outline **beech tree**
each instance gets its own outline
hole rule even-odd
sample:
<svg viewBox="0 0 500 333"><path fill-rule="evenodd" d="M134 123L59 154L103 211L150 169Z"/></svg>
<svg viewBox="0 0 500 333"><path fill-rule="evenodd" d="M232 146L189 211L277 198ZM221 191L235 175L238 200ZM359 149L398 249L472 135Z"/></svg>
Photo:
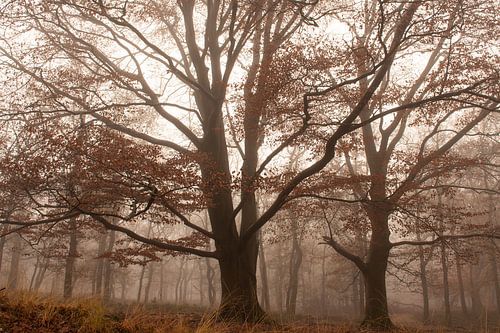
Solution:
<svg viewBox="0 0 500 333"><path fill-rule="evenodd" d="M312 176L318 175L336 156L338 142L347 135L393 114L396 128L407 120L403 115L445 105L473 105L485 109L461 130L466 132L493 110L495 101L490 95L498 76L487 59L473 59L483 69L473 73L473 83L458 76L448 81L451 66L438 67L435 83L415 98L415 92L400 100L395 97L378 112L372 112L393 89L386 86L401 61L411 59L410 54L434 47L434 41L453 29L443 29L440 23L450 16L450 6L438 1L379 2L355 8L351 20L356 20L369 10L367 38L348 48L344 44L305 46L291 37L303 23L316 26L320 9L339 14L334 21L343 25L342 4L319 5L317 1L138 1L22 0L7 3L2 9L0 20L8 28L0 43L0 56L6 79L4 92L10 92L9 105L3 115L5 119L27 124L20 133L39 137L39 144L21 154L8 153L2 164L3 190L15 192L27 199L27 205L1 221L23 228L54 223L81 215L132 238L167 252L180 252L217 259L220 271L222 295L220 317L254 321L264 317L257 299L256 284L257 233L289 200L301 198L300 185ZM391 207L366 205L374 222L370 258L375 258L363 271L371 282L367 282L367 322L388 328L384 273L389 250L387 222ZM286 147L297 145L310 145L317 157L283 181L269 205L257 217L255 189L265 183L264 173L284 155ZM187 237L177 239L141 235L133 226L145 218L167 224L182 223L193 232ZM243 112L225 111L235 104L227 100L238 81L235 76L239 67L248 69L243 89ZM231 139L237 146L242 137L242 173L230 162L233 157ZM191 212L208 210L210 229L195 223ZM383 182L370 190L370 198L378 203L386 194ZM435 157L424 149L418 172ZM87 116L86 124L77 128L66 119ZM413 183L417 171L401 187L400 193ZM144 120L156 122L154 129L145 129ZM206 240L213 242L215 250L206 250ZM267 154L258 156L265 142ZM279 132L265 141L265 134ZM8 171L23 170L22 176ZM459 11L463 19L468 11ZM238 120L244 131L238 132Z"/></svg>
<svg viewBox="0 0 500 333"><path fill-rule="evenodd" d="M391 249L404 245L421 245L437 243L449 236L441 233L432 240L419 241L405 240L391 243L391 231L403 228L398 215L415 214L415 209L411 207L420 193L433 190L432 182L437 178L461 171L473 162L456 154L453 148L456 143L475 129L487 117L498 111L498 67L489 44L494 30L490 28L495 20L495 5L484 1L449 1L440 3L426 3L415 13L416 18L398 46L398 51L373 98L359 113L359 121L363 125L360 132L344 140L340 146L351 178L353 196L345 199L360 203L369 221L369 245L367 257L363 258L342 246L332 234L324 238L326 243L356 265L363 274L366 288L366 304L364 325L380 328L392 328L388 311L385 275ZM391 22L398 17L399 4L383 6L380 2L368 1L354 15L335 13L346 24L353 37L351 52L353 56L352 70L361 75L369 70L370 64L387 51L386 37L380 34L391 27ZM352 111L356 106L349 98L365 94L373 82L372 77L362 77L355 88L336 92ZM362 152L360 159L366 161L367 174L360 173L352 166L351 155ZM440 102L422 105L422 100L438 98ZM343 181L333 173L325 182ZM418 65L413 57L415 51L422 53ZM446 94L454 91L462 94L448 98ZM477 87L481 91L473 92Z"/></svg>

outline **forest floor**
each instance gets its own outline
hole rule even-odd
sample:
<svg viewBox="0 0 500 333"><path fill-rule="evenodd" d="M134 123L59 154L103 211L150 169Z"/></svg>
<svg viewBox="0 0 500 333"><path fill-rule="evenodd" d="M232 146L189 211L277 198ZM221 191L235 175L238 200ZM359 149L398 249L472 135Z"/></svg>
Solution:
<svg viewBox="0 0 500 333"><path fill-rule="evenodd" d="M346 333L369 332L359 329L356 323L325 323L302 320L280 324L244 324L216 323L212 316L198 312L171 312L147 310L140 306L130 306L125 309L106 309L97 299L77 299L65 302L55 299L27 293L17 293L8 295L4 292L0 292L0 333L25 333L29 332L48 333L139 333L256 333L260 332L273 333ZM400 328L394 332L418 332L422 333L439 332L500 332L493 330L466 330L423 327Z"/></svg>

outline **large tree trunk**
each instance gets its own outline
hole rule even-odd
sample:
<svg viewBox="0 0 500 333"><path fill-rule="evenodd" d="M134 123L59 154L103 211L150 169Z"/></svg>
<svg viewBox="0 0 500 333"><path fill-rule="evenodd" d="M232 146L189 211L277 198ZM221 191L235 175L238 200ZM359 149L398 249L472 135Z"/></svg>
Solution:
<svg viewBox="0 0 500 333"><path fill-rule="evenodd" d="M73 218L68 222L69 226L70 237L69 244L69 248L67 258L66 256L65 269L64 285L63 296L64 298L68 298L72 297L73 287L73 283L74 279L73 276L75 263L77 255L77 237L76 218Z"/></svg>
<svg viewBox="0 0 500 333"><path fill-rule="evenodd" d="M221 273L221 282L222 294L221 305L219 311L219 317L222 319L228 319L246 322L253 322L261 320L265 317L265 313L260 307L257 296L256 277L252 269L253 256L248 253L240 253L234 252L232 253L227 253L219 262Z"/></svg>
<svg viewBox="0 0 500 333"><path fill-rule="evenodd" d="M363 275L365 283L365 316L361 326L369 328L385 330L393 328L393 324L389 316L386 287L386 272L390 250L390 240L389 242L390 231L388 227L388 222L389 210L384 207L373 206L366 208L372 225L372 231L366 264L363 270Z"/></svg>

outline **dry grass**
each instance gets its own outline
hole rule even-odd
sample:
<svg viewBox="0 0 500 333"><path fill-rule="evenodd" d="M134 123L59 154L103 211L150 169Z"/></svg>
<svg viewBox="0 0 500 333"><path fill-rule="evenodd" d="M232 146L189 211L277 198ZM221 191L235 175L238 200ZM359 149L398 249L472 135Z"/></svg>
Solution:
<svg viewBox="0 0 500 333"><path fill-rule="evenodd" d="M348 333L368 332L359 329L356 323L303 323L299 322L279 324L275 323L249 324L223 323L217 322L213 314L187 313L169 313L149 311L140 306L132 306L120 313L109 310L97 299L76 299L65 302L61 300L29 293L8 293L0 292L0 332L20 333L29 332L50 333L54 332L65 333L189 333L256 333L260 332L275 333ZM468 332L464 330L452 330L435 327L401 327L395 332L406 333L437 333ZM474 332L496 333L500 331L492 330L475 330Z"/></svg>

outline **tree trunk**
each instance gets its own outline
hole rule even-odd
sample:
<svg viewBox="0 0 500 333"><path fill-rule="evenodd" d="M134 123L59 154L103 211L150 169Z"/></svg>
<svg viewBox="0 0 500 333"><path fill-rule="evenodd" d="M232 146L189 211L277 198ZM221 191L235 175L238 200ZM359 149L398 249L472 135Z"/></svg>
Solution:
<svg viewBox="0 0 500 333"><path fill-rule="evenodd" d="M15 233L12 238L13 245L12 249L10 267L8 278L7 287L8 290L13 290L17 289L19 280L19 266L21 255L21 239L19 235Z"/></svg>
<svg viewBox="0 0 500 333"><path fill-rule="evenodd" d="M441 257L441 266L443 274L442 276L443 280L443 296L444 298L445 322L446 327L451 325L451 316L450 295L448 277L448 272L447 255L445 245L442 241L440 245Z"/></svg>
<svg viewBox="0 0 500 333"><path fill-rule="evenodd" d="M76 218L72 218L68 223L70 235L69 246L68 254L66 258L63 296L66 299L72 297L73 288L73 284L74 278L73 280L74 267L77 255L77 233Z"/></svg>
<svg viewBox="0 0 500 333"><path fill-rule="evenodd" d="M303 254L299 243L297 231L298 227L297 222L294 218L292 224L292 246L289 267L289 281L287 293L286 304L286 310L287 316L291 317L295 316L296 310L297 297L298 289L298 280L299 270L302 262L302 258Z"/></svg>
<svg viewBox="0 0 500 333"><path fill-rule="evenodd" d="M216 301L216 292L215 288L214 283L215 272L210 263L210 259L209 258L205 258L207 273L208 290L207 291L209 303L211 307L213 307Z"/></svg>
<svg viewBox="0 0 500 333"><path fill-rule="evenodd" d="M93 294L101 296L102 291L103 269L104 261L102 257L101 257L104 253L106 245L107 233L102 233L99 239L97 255L97 259L93 282Z"/></svg>
<svg viewBox="0 0 500 333"><path fill-rule="evenodd" d="M495 292L496 307L497 317L500 322L500 285L499 278L497 261L497 257L495 254L495 248L493 247L490 251L489 258L490 258L492 274L493 279L492 280ZM494 242L494 240L491 241Z"/></svg>
<svg viewBox="0 0 500 333"><path fill-rule="evenodd" d="M392 329L394 326L389 316L388 307L386 285L386 272L390 250L390 243L389 239L390 233L388 226L388 222L389 210L383 207L373 206L366 208L372 225L372 231L368 253L367 261L362 272L365 283L365 315L362 326L367 328L385 330Z"/></svg>
<svg viewBox="0 0 500 333"><path fill-rule="evenodd" d="M222 319L230 319L242 322L255 322L263 319L265 315L259 304L257 297L256 280L255 274L252 274L253 255L246 253L240 253L235 252L227 253L219 262L221 273L221 286L222 294L221 305L219 311L219 317Z"/></svg>
<svg viewBox="0 0 500 333"><path fill-rule="evenodd" d="M148 266L148 277L145 289L144 302L146 305L149 301L150 290L152 283L154 271L154 264L151 262Z"/></svg>
<svg viewBox="0 0 500 333"><path fill-rule="evenodd" d="M265 311L270 311L270 302L269 289L267 269L267 265L264 250L262 245L262 241L260 239L259 244L259 259L260 257L259 263L261 282L261 300L263 307Z"/></svg>
<svg viewBox="0 0 500 333"><path fill-rule="evenodd" d="M139 279L139 285L138 289L137 302L140 303L141 301L143 285L144 275L145 275L146 265L144 265L141 267L141 271ZM177 302L177 292L176 294L176 304ZM182 274L182 271L179 273Z"/></svg>
<svg viewBox="0 0 500 333"><path fill-rule="evenodd" d="M104 287L103 292L103 301L108 302L111 298L112 291L113 285L113 269L111 261L109 257L104 260L103 266ZM116 234L114 230L109 231L109 239L108 246L106 250L107 253L111 253L113 250L115 242Z"/></svg>
<svg viewBox="0 0 500 333"><path fill-rule="evenodd" d="M422 246L419 246L419 252L420 274L421 286L422 290L423 306L423 323L428 325L430 317L429 300L429 290L427 278L427 272L426 268L427 266L427 262L425 259L423 248ZM420 240L420 236L421 235L417 234L417 239Z"/></svg>
<svg viewBox="0 0 500 333"><path fill-rule="evenodd" d="M1 237L0 238L0 272L1 272L3 260L3 254L7 236L3 236ZM4 225L0 231L0 234L4 234L8 232L9 228L9 226L8 225Z"/></svg>
<svg viewBox="0 0 500 333"><path fill-rule="evenodd" d="M470 264L470 274L469 279L470 277L471 295L471 312L475 319L480 319L483 313L484 309L481 301L480 292L480 286L476 283L478 274L477 269L478 265Z"/></svg>
<svg viewBox="0 0 500 333"><path fill-rule="evenodd" d="M458 283L460 299L462 313L466 318L468 315L467 306L465 296L464 284L463 281L462 266L460 258L458 254L456 254L456 266Z"/></svg>
<svg viewBox="0 0 500 333"><path fill-rule="evenodd" d="M163 257L162 260L160 262L160 271L159 276L160 274L159 291L159 302L162 303L164 298L164 264Z"/></svg>
<svg viewBox="0 0 500 333"><path fill-rule="evenodd" d="M39 267L38 272L36 278L35 277L34 291L38 291L44 279L45 275L46 272L50 262L50 259L48 258L43 258L43 260L41 260L40 269Z"/></svg>
<svg viewBox="0 0 500 333"><path fill-rule="evenodd" d="M34 290L33 289L34 284L35 280L40 264L40 255L37 255L36 257L36 261L30 281L29 290L30 291Z"/></svg>

